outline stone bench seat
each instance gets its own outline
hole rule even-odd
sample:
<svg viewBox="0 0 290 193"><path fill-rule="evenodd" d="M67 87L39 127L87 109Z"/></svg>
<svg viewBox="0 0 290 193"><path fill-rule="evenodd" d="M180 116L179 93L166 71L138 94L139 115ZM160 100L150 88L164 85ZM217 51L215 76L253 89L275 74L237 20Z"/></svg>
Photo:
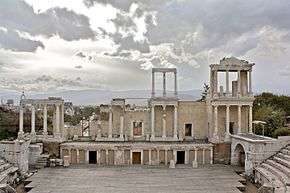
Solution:
<svg viewBox="0 0 290 193"><path fill-rule="evenodd" d="M288 176L280 170L277 166L278 163L277 163L272 160L267 160L266 163L263 163L262 166L267 169L272 173L278 177L285 185L290 184L290 182Z"/></svg>
<svg viewBox="0 0 290 193"><path fill-rule="evenodd" d="M265 168L260 166L259 166L255 168L256 172L257 173L258 173L266 179L268 183L272 184L274 186L275 190L275 192L280 193L280 192L283 193L285 192L285 185L283 184L278 177L278 176L275 175ZM265 180L264 183L266 183Z"/></svg>
<svg viewBox="0 0 290 193"><path fill-rule="evenodd" d="M286 160L290 161L290 156L282 153L278 153L277 156Z"/></svg>
<svg viewBox="0 0 290 193"><path fill-rule="evenodd" d="M274 155L273 160L284 166L286 168L282 168L286 170L285 171L289 177L290 175L290 161L284 159L276 156L275 157Z"/></svg>
<svg viewBox="0 0 290 193"><path fill-rule="evenodd" d="M290 150L286 149L282 149L281 152L286 155L290 156Z"/></svg>

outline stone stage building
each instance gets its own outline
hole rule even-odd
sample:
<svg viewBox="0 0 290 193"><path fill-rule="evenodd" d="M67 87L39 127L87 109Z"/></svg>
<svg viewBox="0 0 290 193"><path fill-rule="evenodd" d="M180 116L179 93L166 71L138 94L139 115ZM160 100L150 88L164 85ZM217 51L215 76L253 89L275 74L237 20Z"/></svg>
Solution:
<svg viewBox="0 0 290 193"><path fill-rule="evenodd" d="M143 106L138 106L127 104L126 99L118 98L112 99L111 104L100 106L100 114L99 119L89 127L90 141L81 141L81 136L78 141L67 141L61 144L61 156L69 156L72 164L85 163L117 165L130 164L147 164L149 165L168 164L171 159L178 164L211 164L214 162L230 162L230 136L234 134L247 133L252 133L252 107L253 101L251 73L253 64L234 58L229 58L221 60L218 64L210 65L210 89L205 101L183 100L178 98L177 71L175 68L152 68L152 93L147 105ZM81 128L75 128L68 131L66 138L71 139L77 139L81 132ZM155 88L156 86L155 80L157 75L163 76L163 86L162 93L158 93ZM174 89L173 93L167 90L167 78L169 73L173 74L174 80ZM225 92L219 79L223 75L225 80Z"/></svg>

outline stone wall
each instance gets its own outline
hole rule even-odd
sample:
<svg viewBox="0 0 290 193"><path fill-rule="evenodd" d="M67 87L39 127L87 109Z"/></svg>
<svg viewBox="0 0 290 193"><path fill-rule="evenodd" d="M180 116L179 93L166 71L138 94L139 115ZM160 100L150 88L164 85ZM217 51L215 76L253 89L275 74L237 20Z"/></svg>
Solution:
<svg viewBox="0 0 290 193"><path fill-rule="evenodd" d="M39 158L43 151L43 147L42 143L37 143L35 144L30 144L29 147L29 166L34 166Z"/></svg>
<svg viewBox="0 0 290 193"><path fill-rule="evenodd" d="M231 143L220 143L218 144L214 144L214 154L213 158L214 160L214 164L230 164L231 156Z"/></svg>
<svg viewBox="0 0 290 193"><path fill-rule="evenodd" d="M4 158L5 159L9 162L13 164L18 167L21 172L25 173L28 171L29 155L29 149L30 141L18 140L14 140L16 141L1 141L0 144L0 157Z"/></svg>

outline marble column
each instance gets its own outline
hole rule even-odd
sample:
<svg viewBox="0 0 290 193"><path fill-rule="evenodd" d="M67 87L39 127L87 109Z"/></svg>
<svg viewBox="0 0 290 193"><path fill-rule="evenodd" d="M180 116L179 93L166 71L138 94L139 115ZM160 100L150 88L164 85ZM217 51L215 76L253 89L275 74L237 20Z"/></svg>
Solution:
<svg viewBox="0 0 290 193"><path fill-rule="evenodd" d="M173 159L176 164L177 161L177 150L173 150Z"/></svg>
<svg viewBox="0 0 290 193"><path fill-rule="evenodd" d="M249 76L249 94L252 95L253 94L252 89L252 70L251 70L248 72Z"/></svg>
<svg viewBox="0 0 290 193"><path fill-rule="evenodd" d="M161 150L157 149L157 165L161 164L160 163L160 151Z"/></svg>
<svg viewBox="0 0 290 193"><path fill-rule="evenodd" d="M165 139L166 137L166 105L164 105L163 108L162 123L162 138Z"/></svg>
<svg viewBox="0 0 290 193"><path fill-rule="evenodd" d="M152 165L152 150L150 148L148 151L149 156L148 154L149 159L148 157L149 161L148 159L149 165Z"/></svg>
<svg viewBox="0 0 290 193"><path fill-rule="evenodd" d="M86 150L85 153L85 163L87 163L88 165L89 161L89 150Z"/></svg>
<svg viewBox="0 0 290 193"><path fill-rule="evenodd" d="M197 162L197 153L198 149L196 147L194 150L195 155L194 158L194 162L198 163Z"/></svg>
<svg viewBox="0 0 290 193"><path fill-rule="evenodd" d="M80 160L79 149L76 149L76 152L77 160L76 161L78 165L80 162Z"/></svg>
<svg viewBox="0 0 290 193"><path fill-rule="evenodd" d="M166 166L168 163L168 156L167 158L168 154L168 150L167 149L163 150L165 151L164 154L165 157L164 158L165 162L164 160Z"/></svg>
<svg viewBox="0 0 290 193"><path fill-rule="evenodd" d="M202 158L202 162L204 166L205 162L205 149L203 147L202 151L202 155L203 157Z"/></svg>
<svg viewBox="0 0 290 193"><path fill-rule="evenodd" d="M35 108L33 105L31 108L31 135L34 136L36 135L35 128Z"/></svg>
<svg viewBox="0 0 290 193"><path fill-rule="evenodd" d="M210 150L210 164L213 164L213 147L211 147Z"/></svg>
<svg viewBox="0 0 290 193"><path fill-rule="evenodd" d="M178 96L177 85L177 72L174 72L174 81L175 79L174 86L174 92L176 98Z"/></svg>
<svg viewBox="0 0 290 193"><path fill-rule="evenodd" d="M120 138L123 139L123 135L124 125L124 116L122 116L124 115L120 116Z"/></svg>
<svg viewBox="0 0 290 193"><path fill-rule="evenodd" d="M163 72L163 97L166 97L166 74L167 73Z"/></svg>
<svg viewBox="0 0 290 193"><path fill-rule="evenodd" d="M55 124L56 128L56 132L55 130L57 137L60 133L60 126L59 128L60 124L60 105L58 104L56 104L56 108L55 112L56 112L55 120L56 122Z"/></svg>
<svg viewBox="0 0 290 193"><path fill-rule="evenodd" d="M108 134L108 138L112 138L112 134L113 120L112 115L113 117L112 113L112 109L110 107L109 116L109 123Z"/></svg>
<svg viewBox="0 0 290 193"><path fill-rule="evenodd" d="M218 87L218 72L216 69L214 72L214 97L217 97Z"/></svg>
<svg viewBox="0 0 290 193"><path fill-rule="evenodd" d="M241 95L241 72L242 71L238 70L238 97L242 96Z"/></svg>
<svg viewBox="0 0 290 193"><path fill-rule="evenodd" d="M154 97L155 97L155 74L152 70L152 89L151 96Z"/></svg>
<svg viewBox="0 0 290 193"><path fill-rule="evenodd" d="M21 138L19 139L23 138L24 133L23 126L23 108L20 104L19 115L19 127L18 138Z"/></svg>
<svg viewBox="0 0 290 193"><path fill-rule="evenodd" d="M101 154L101 150L97 150L97 164L100 165L100 160L101 162L100 158Z"/></svg>
<svg viewBox="0 0 290 193"><path fill-rule="evenodd" d="M213 137L218 140L219 136L218 138L219 135L218 134L218 106L216 105L214 105L214 133Z"/></svg>
<svg viewBox="0 0 290 193"><path fill-rule="evenodd" d="M230 128L230 106L228 105L226 105L226 128L225 141L229 141L230 130L229 126Z"/></svg>
<svg viewBox="0 0 290 193"><path fill-rule="evenodd" d="M130 161L129 159L130 162L130 165L134 164L133 163L132 154L132 150L130 148L130 156L129 154L130 158L129 157Z"/></svg>
<svg viewBox="0 0 290 193"><path fill-rule="evenodd" d="M155 106L153 104L151 107L151 139L154 139L155 137L155 108L154 110Z"/></svg>
<svg viewBox="0 0 290 193"><path fill-rule="evenodd" d="M241 107L243 106L239 105L238 106L238 134L242 133L241 132Z"/></svg>
<svg viewBox="0 0 290 193"><path fill-rule="evenodd" d="M189 155L190 151L188 150L186 150L185 153L185 162L183 163L188 164L189 164Z"/></svg>
<svg viewBox="0 0 290 193"><path fill-rule="evenodd" d="M177 135L178 121L178 112L177 105L174 105L174 134L173 132L174 136L173 134L174 139L177 139Z"/></svg>
<svg viewBox="0 0 290 193"><path fill-rule="evenodd" d="M252 134L253 133L252 128L252 105L249 105L249 133Z"/></svg>
<svg viewBox="0 0 290 193"><path fill-rule="evenodd" d="M46 136L48 134L47 129L47 105L44 105L43 110L43 135Z"/></svg>
<svg viewBox="0 0 290 193"><path fill-rule="evenodd" d="M109 165L109 153L108 149L105 150L106 158L105 156L106 161L106 165Z"/></svg>
<svg viewBox="0 0 290 193"><path fill-rule="evenodd" d="M229 88L229 72L227 69L226 74L226 94L228 97L230 93Z"/></svg>

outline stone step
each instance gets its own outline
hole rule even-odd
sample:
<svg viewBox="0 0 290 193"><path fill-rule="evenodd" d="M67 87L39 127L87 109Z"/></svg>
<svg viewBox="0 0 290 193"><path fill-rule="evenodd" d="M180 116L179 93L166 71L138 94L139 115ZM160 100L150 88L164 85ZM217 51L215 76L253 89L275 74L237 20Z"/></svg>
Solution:
<svg viewBox="0 0 290 193"><path fill-rule="evenodd" d="M289 155L290 157L290 150L288 150L285 148L281 150L282 153L286 155Z"/></svg>
<svg viewBox="0 0 290 193"><path fill-rule="evenodd" d="M290 161L290 156L282 153L278 153L277 156L286 160Z"/></svg>
<svg viewBox="0 0 290 193"><path fill-rule="evenodd" d="M276 164L279 164L271 160L267 160L267 162L262 164L263 167L267 169L272 173L278 177L286 186L289 182L288 176L276 167Z"/></svg>
<svg viewBox="0 0 290 193"><path fill-rule="evenodd" d="M290 161L284 159L276 156L275 157L274 155L273 160L284 166L285 168L282 169L287 169L285 171L288 175L290 178Z"/></svg>
<svg viewBox="0 0 290 193"><path fill-rule="evenodd" d="M7 163L3 164L0 166L0 172L1 172L11 167L11 164Z"/></svg>
<svg viewBox="0 0 290 193"><path fill-rule="evenodd" d="M12 166L8 168L0 173L0 183L6 178L8 174L13 173L14 173L19 169L16 167Z"/></svg>
<svg viewBox="0 0 290 193"><path fill-rule="evenodd" d="M275 192L285 192L285 187L283 183L284 182L281 182L279 178L275 175L265 168L260 166L259 166L255 168L256 172L260 173L263 176L267 179L269 183L273 183L273 184L275 188Z"/></svg>

